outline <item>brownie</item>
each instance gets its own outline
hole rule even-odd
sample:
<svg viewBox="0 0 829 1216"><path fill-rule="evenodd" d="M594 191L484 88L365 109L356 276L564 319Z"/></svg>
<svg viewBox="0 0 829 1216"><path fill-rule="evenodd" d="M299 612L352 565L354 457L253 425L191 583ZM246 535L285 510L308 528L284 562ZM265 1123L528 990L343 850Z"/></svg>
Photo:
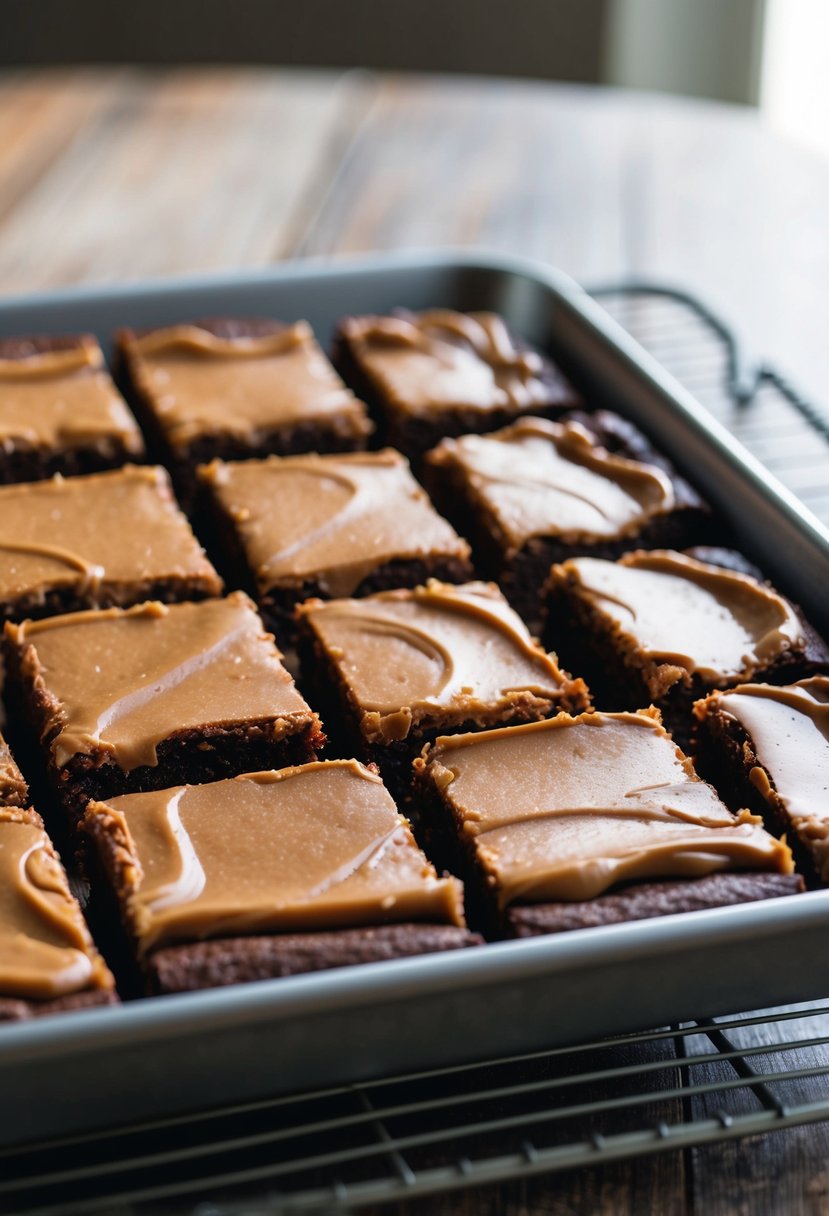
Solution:
<svg viewBox="0 0 829 1216"><path fill-rule="evenodd" d="M0 483L40 480L58 474L69 475L101 471L144 456L144 442L138 426L105 368L103 354L97 340L91 335L64 337L25 337L0 339Z"/></svg>
<svg viewBox="0 0 829 1216"><path fill-rule="evenodd" d="M771 829L785 831L800 868L817 884L829 883L829 677L819 676L790 685L776 686L759 683L740 684L730 690L713 692L694 707L700 725L699 760L729 803L747 806L763 815Z"/></svg>
<svg viewBox="0 0 829 1216"><path fill-rule="evenodd" d="M525 413L556 414L579 403L578 394L551 360L511 333L500 316L489 312L462 313L449 310L433 310L417 313L399 310L390 316L348 317L341 322L335 337L334 360L344 377L368 403L380 421L383 440L415 459L445 436L492 430Z"/></svg>
<svg viewBox="0 0 829 1216"><path fill-rule="evenodd" d="M4 807L0 808L0 1021L22 1020L43 1014L116 1002L113 978L94 946L78 904L70 891L66 874L35 810Z"/></svg>
<svg viewBox="0 0 829 1216"><path fill-rule="evenodd" d="M230 576L256 595L268 623L278 631L292 628L294 605L311 596L323 598L359 597L395 586L414 587L432 577L450 582L464 582L475 575L469 559L469 546L433 508L423 489L417 484L404 457L391 449L377 452L336 455L310 455L236 463L215 462L200 471L206 504Z"/></svg>
<svg viewBox="0 0 829 1216"><path fill-rule="evenodd" d="M39 746L51 781L71 819L78 815L89 799L234 775L243 770L276 767L313 758L324 741L318 718L297 691L251 601L240 591L225 598L169 605L151 602L128 609L90 611L6 626L6 648L13 708L28 724Z"/></svg>
<svg viewBox="0 0 829 1216"><path fill-rule="evenodd" d="M9 807L26 808L29 804L29 792L27 783L17 763L5 738L0 733L0 807Z"/></svg>
<svg viewBox="0 0 829 1216"><path fill-rule="evenodd" d="M803 886L793 874L790 850L764 830L761 820L744 810L734 817L711 786L702 781L662 726L657 711L634 714L587 713L476 734L439 738L415 764L437 849L454 850L456 868L466 878L469 915L494 934L527 933L524 906L532 905L534 930L573 928L621 918L635 918L735 901L730 872L745 871L750 877L739 898L769 895L768 874L789 876L787 882L771 884L774 895ZM610 895L615 914L603 914L599 906ZM570 916L562 916L561 904L570 906ZM709 879L702 893L696 883Z"/></svg>
<svg viewBox="0 0 829 1216"><path fill-rule="evenodd" d="M153 953L147 961L147 985L151 993L188 991L299 974L456 949L481 944L483 939L458 925L410 923L240 938L226 938L163 948Z"/></svg>
<svg viewBox="0 0 829 1216"><path fill-rule="evenodd" d="M93 838L104 875L115 894L132 948L152 991L170 992L266 978L477 944L479 939L464 928L461 886L455 878L439 876L412 839L410 830L378 776L354 760L334 760L275 771L245 774L229 780L91 802L83 819L83 829Z"/></svg>
<svg viewBox="0 0 829 1216"><path fill-rule="evenodd" d="M612 559L633 548L684 547L707 539L711 513L693 489L652 449L643 435L619 417L604 410L593 417L581 414L558 421L527 417L489 436L471 435L445 440L426 456L424 471L427 487L437 504L474 543L479 566L501 584L509 599L534 629L543 622L544 590L552 564L580 554Z"/></svg>
<svg viewBox="0 0 829 1216"><path fill-rule="evenodd" d="M615 709L635 708L652 702L662 709L669 728L686 744L691 735L692 703L712 690L752 680L780 684L829 671L829 650L794 606L767 584L749 574L674 551L636 551L614 562L593 558L575 558L553 567L551 631L559 642L566 661L579 663L599 703Z"/></svg>
<svg viewBox="0 0 829 1216"><path fill-rule="evenodd" d="M590 703L585 683L560 670L554 654L545 654L494 584L472 583L457 586L432 581L420 588L393 590L362 599L310 600L298 608L303 674L327 720L342 722L339 746L377 764L394 796L403 797L411 784L411 763L426 742L439 735L542 719L564 708L578 712Z"/></svg>
<svg viewBox="0 0 829 1216"><path fill-rule="evenodd" d="M173 497L167 473L162 468L127 466L119 470L68 479L58 476L51 480L0 487L0 552L6 559L0 566L0 618L16 620L41 617L90 608L131 605L147 599L173 601L219 595L223 585L193 534L189 524Z"/></svg>
<svg viewBox="0 0 829 1216"><path fill-rule="evenodd" d="M514 905L508 912L509 934L521 938L612 924L727 906L800 893L805 888L802 879L796 873L718 872L701 878L635 884L591 901L550 903L535 905Z"/></svg>
<svg viewBox="0 0 829 1216"><path fill-rule="evenodd" d="M146 426L186 494L191 487L196 465L215 458L234 459L309 451L343 451L363 448L372 429L365 407L342 382L318 344L309 325L304 320L289 326L270 319L217 319L145 331L121 330L117 339L124 372Z"/></svg>

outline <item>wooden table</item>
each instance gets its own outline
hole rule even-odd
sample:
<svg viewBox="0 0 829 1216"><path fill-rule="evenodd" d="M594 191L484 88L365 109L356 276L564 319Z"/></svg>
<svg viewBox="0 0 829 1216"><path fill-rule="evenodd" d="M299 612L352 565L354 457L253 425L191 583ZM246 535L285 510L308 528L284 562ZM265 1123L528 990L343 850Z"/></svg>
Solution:
<svg viewBox="0 0 829 1216"><path fill-rule="evenodd" d="M771 138L747 111L697 103L542 84L391 78L354 73L226 71L146 73L116 69L0 77L0 290L6 292L266 264L293 256L423 246L476 244L535 256L557 264L588 284L635 275L688 285L740 325L753 349L773 358L819 401L829 380L822 284L829 279L829 166ZM765 1216L771 1211L816 1214L829 1211L829 1134L824 1124L758 1140L676 1154L405 1205L401 1212L568 1216L587 1212Z"/></svg>

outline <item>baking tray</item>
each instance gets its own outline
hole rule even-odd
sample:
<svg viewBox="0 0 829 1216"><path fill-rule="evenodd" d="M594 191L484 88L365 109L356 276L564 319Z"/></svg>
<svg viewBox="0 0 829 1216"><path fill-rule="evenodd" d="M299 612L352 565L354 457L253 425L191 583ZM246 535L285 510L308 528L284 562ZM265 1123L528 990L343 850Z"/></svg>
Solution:
<svg viewBox="0 0 829 1216"><path fill-rule="evenodd" d="M585 930L555 936L137 1002L122 1007L70 1013L0 1029L0 1147L19 1144L318 1087L550 1047L687 1019L823 997L829 988L825 951L829 898L829 892ZM116 326L154 326L205 315L277 315L289 320L305 316L323 338L344 313L385 312L395 306L498 310L519 331L557 356L594 403L616 408L644 428L717 507L745 550L826 631L829 626L829 532L570 279L533 261L451 252L293 264L266 272L71 291L0 301L0 336L30 332L95 332L106 348Z"/></svg>

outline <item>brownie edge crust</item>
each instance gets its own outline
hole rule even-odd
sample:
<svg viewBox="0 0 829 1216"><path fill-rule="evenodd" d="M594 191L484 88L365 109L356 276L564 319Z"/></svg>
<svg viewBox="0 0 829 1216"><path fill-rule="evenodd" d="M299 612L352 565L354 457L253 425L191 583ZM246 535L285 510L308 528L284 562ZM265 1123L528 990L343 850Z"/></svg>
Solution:
<svg viewBox="0 0 829 1216"><path fill-rule="evenodd" d="M149 957L146 964L149 992L158 994L188 991L292 975L481 945L483 938L459 926L409 923L329 931L213 940L163 948Z"/></svg>
<svg viewBox="0 0 829 1216"><path fill-rule="evenodd" d="M672 881L638 884L606 894L597 900L570 903L560 902L512 907L506 911L506 927L509 935L519 938L600 926L756 901L799 893L805 889L802 878L796 874L746 872L713 874L694 880Z"/></svg>

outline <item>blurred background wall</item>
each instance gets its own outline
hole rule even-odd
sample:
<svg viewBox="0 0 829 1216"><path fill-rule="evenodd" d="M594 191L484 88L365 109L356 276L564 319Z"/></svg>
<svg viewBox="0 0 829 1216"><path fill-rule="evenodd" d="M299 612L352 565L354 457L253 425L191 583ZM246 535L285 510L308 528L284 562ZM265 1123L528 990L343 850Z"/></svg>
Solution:
<svg viewBox="0 0 829 1216"><path fill-rule="evenodd" d="M1 0L4 32L0 42L0 58L4 64L54 62L247 63L486 73L586 81L599 79L608 0L391 0L172 0Z"/></svg>
<svg viewBox="0 0 829 1216"><path fill-rule="evenodd" d="M293 0L140 0L2 0L3 26L0 60L4 65L59 63L258 63L494 74L654 88L743 102L756 102L759 54L764 0L417 0Z"/></svg>
<svg viewBox="0 0 829 1216"><path fill-rule="evenodd" d="M237 64L378 68L387 70L469 73L609 84L760 106L766 119L782 133L829 154L829 0L416 0L140 0L1 0L0 67L58 64Z"/></svg>

